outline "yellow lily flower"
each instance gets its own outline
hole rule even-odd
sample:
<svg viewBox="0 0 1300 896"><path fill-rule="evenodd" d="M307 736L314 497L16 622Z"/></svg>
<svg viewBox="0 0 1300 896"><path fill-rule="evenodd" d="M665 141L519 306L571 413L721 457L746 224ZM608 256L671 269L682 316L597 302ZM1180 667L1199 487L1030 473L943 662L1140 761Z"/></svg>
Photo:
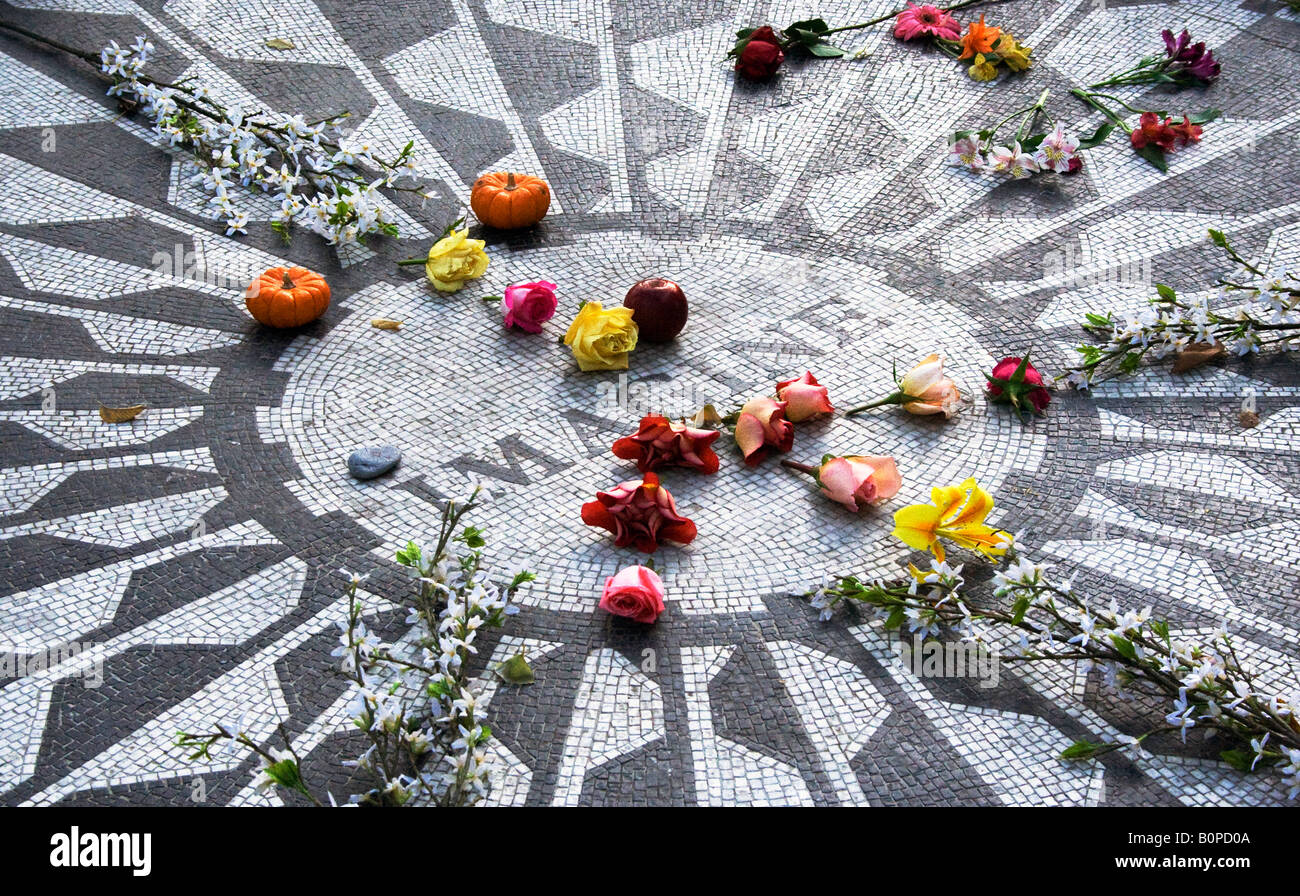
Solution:
<svg viewBox="0 0 1300 896"><path fill-rule="evenodd" d="M1013 543L1011 534L987 525L984 521L994 505L993 498L969 478L959 485L933 488L931 492L931 504L917 504L902 508L894 514L895 528L892 534L914 549L929 551L941 562L945 556L942 540L946 539L957 545L990 557L1002 556Z"/></svg>
<svg viewBox="0 0 1300 896"><path fill-rule="evenodd" d="M1024 71L1031 67L1032 63L1031 55L1034 49L1021 44L1011 35L1004 32L994 44L993 51L1012 71Z"/></svg>
<svg viewBox="0 0 1300 896"><path fill-rule="evenodd" d="M988 60L983 54L977 54L974 59L973 63L968 70L968 76L976 81L985 82L990 81L996 78L998 74L996 62Z"/></svg>

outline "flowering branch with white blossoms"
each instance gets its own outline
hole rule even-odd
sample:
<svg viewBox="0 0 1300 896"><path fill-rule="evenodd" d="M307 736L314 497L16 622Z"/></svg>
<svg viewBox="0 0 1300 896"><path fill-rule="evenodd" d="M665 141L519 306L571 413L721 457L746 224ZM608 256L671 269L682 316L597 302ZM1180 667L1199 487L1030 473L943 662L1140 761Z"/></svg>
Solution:
<svg viewBox="0 0 1300 896"><path fill-rule="evenodd" d="M1081 139L1067 133L1063 124L1057 121L1045 107L1051 91L1045 89L1036 102L1011 113L991 127L976 131L966 130L955 132L949 146L949 164L976 172L989 172L1019 179L1050 171L1065 174L1075 174L1081 169L1083 162L1080 151L1096 145L1105 137L1096 134ZM1011 139L996 140L996 135L1003 126L1017 117L1021 119L1018 129ZM1033 132L1041 118L1053 128L1045 132Z"/></svg>
<svg viewBox="0 0 1300 896"><path fill-rule="evenodd" d="M1212 308L1206 295L1183 299L1169 286L1156 284L1158 296L1150 300L1150 307L1119 320L1113 312L1087 314L1083 329L1106 340L1103 344L1084 343L1075 348L1083 360L1062 378L1082 390L1100 379L1103 369L1125 374L1135 371L1147 354L1158 360L1174 354L1174 371L1182 372L1231 351L1241 357L1273 345L1300 351L1300 278L1283 268L1266 272L1235 251L1221 231L1211 229L1208 236L1240 268L1240 274L1219 280L1220 307Z"/></svg>
<svg viewBox="0 0 1300 896"><path fill-rule="evenodd" d="M450 806L472 805L489 792L489 773L485 745L492 736L469 673L470 657L478 652L475 644L480 630L499 627L519 609L511 602L518 589L535 578L531 572L518 572L499 585L482 565L483 532L474 527L460 528L461 518L473 508L478 489L465 503L449 502L444 511L438 537L431 549L409 542L395 557L418 582L416 599L406 621L414 628L399 644L387 644L372 634L362 620L363 605L357 594L362 577L350 576L348 617L340 623L339 646L333 652L354 689L352 721L370 743L357 759L343 764L369 776L374 787L349 799L352 804L391 806L414 804ZM281 726L285 751L263 747L244 730L242 721L202 734L180 733L177 745L197 748L190 759L207 759L212 746L228 741L254 750L263 761L257 779L258 788L277 786L303 795L319 806L325 803L303 780L301 762ZM450 553L453 541L465 546L455 557ZM514 662L516 676L524 665Z"/></svg>
<svg viewBox="0 0 1300 896"><path fill-rule="evenodd" d="M854 577L837 578L811 594L812 604L828 620L845 600L873 607L889 629L903 628L926 639L949 631L978 646L1014 635L1019 644L997 654L1001 662L1063 662L1103 668L1105 685L1117 695L1150 694L1170 701L1172 707L1161 723L1139 735L1104 744L1079 740L1061 754L1064 760L1084 760L1123 748L1140 757L1144 740L1156 733L1178 732L1185 743L1188 730L1201 726L1223 736L1230 745L1219 757L1241 771L1254 771L1263 766L1277 769L1293 800L1300 792L1300 706L1291 698L1267 692L1239 657L1231 637L1221 629L1200 640L1172 633L1167 623L1153 617L1150 608L1121 611L1113 599L1106 606L1076 592L1071 584L1049 580L1046 566L1018 558L992 577L1001 606L975 606L963 593L962 567L933 559L926 571L910 565L910 578L903 582L863 582Z"/></svg>
<svg viewBox="0 0 1300 896"><path fill-rule="evenodd" d="M0 27L93 64L112 83L107 94L117 97L124 112L142 111L151 121L154 133L169 146L187 151L201 169L194 179L209 195L207 215L226 225L226 234L246 233L250 215L239 203L240 190L267 193L280 204L270 225L287 239L294 223L338 246L356 245L373 235L398 236L398 229L382 200L381 188L413 192L428 197L413 157L413 140L390 161L377 157L365 143L347 146L340 125L350 117L346 112L309 122L300 114L288 115L223 106L203 85L162 82L144 72L154 48L152 42L141 35L126 49L112 41L96 56L7 22Z"/></svg>

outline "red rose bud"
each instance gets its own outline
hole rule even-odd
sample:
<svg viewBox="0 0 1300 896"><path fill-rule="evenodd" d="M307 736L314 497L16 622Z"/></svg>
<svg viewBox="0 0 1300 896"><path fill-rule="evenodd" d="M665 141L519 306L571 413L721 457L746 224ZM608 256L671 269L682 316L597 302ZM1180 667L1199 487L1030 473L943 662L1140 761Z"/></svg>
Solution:
<svg viewBox="0 0 1300 896"><path fill-rule="evenodd" d="M748 41L756 41L765 42L780 46L780 40L777 36L773 28L769 25L764 25L754 29L748 37Z"/></svg>
<svg viewBox="0 0 1300 896"><path fill-rule="evenodd" d="M619 439L612 445L612 451L617 457L636 461L638 469L645 473L667 466L686 467L707 474L715 473L719 468L719 458L710 446L721 435L720 431L699 429L672 422L663 416L651 414L642 418L638 431L630 436Z"/></svg>
<svg viewBox="0 0 1300 896"><path fill-rule="evenodd" d="M1030 363L1027 357L1006 357L996 364L991 375L985 375L988 381L987 392L989 399L995 403L1008 403L1022 413L1031 411L1036 414L1042 414L1051 401L1051 394L1045 385L1041 375Z"/></svg>
<svg viewBox="0 0 1300 896"><path fill-rule="evenodd" d="M597 492L596 500L583 504L581 512L582 520L589 526L604 528L614 534L616 547L632 546L647 553L652 553L658 548L660 539L686 545L695 538L697 533L696 525L689 519L679 515L672 497L668 490L662 487L655 473L646 473L642 481L625 481L609 491Z"/></svg>
<svg viewBox="0 0 1300 896"><path fill-rule="evenodd" d="M763 81L772 77L778 70L785 58L784 52L776 42L770 27L765 26L758 31L765 30L772 35L772 39L756 39L752 35L739 54L735 69L744 78L754 81Z"/></svg>

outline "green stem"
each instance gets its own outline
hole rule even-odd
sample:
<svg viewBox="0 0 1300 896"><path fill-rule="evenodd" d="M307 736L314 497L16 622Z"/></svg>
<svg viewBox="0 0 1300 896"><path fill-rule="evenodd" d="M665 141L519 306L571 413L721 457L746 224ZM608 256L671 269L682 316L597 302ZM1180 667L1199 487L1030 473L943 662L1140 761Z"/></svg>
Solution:
<svg viewBox="0 0 1300 896"><path fill-rule="evenodd" d="M851 408L845 412L845 417L852 417L871 409L886 405L901 404L909 398L901 391L897 391L878 400Z"/></svg>
<svg viewBox="0 0 1300 896"><path fill-rule="evenodd" d="M1075 88L1069 92L1083 102L1100 112L1110 121L1123 129L1127 133L1132 134L1132 129L1127 126L1122 117L1118 116L1104 104L1096 100L1093 95L1080 88Z"/></svg>
<svg viewBox="0 0 1300 896"><path fill-rule="evenodd" d="M404 266L411 265L425 265L428 259L418 258L413 258L411 259L406 259L397 261L396 264Z"/></svg>

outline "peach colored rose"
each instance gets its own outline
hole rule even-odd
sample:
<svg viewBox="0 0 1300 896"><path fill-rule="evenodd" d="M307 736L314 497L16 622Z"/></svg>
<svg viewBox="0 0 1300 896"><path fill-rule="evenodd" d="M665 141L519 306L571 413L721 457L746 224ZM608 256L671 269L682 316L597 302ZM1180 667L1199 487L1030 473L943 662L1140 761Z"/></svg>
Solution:
<svg viewBox="0 0 1300 896"><path fill-rule="evenodd" d="M753 398L745 404L740 412L735 425L734 437L747 465L756 466L770 451L789 452L793 442L793 426L785 417L786 403L767 397Z"/></svg>
<svg viewBox="0 0 1300 896"><path fill-rule="evenodd" d="M600 608L614 615L626 617L638 622L648 624L654 623L665 608L663 582L656 572L644 566L637 565L623 569L614 576L607 578L599 604Z"/></svg>
<svg viewBox="0 0 1300 896"><path fill-rule="evenodd" d="M805 372L802 376L777 383L776 398L787 403L785 415L788 420L794 423L803 422L820 414L833 412L834 408L830 402L827 388L819 384L811 372Z"/></svg>
<svg viewBox="0 0 1300 896"><path fill-rule="evenodd" d="M815 474L821 491L825 496L855 512L863 507L880 503L896 495L901 485L901 479L894 460L891 456L853 456L835 457L827 456Z"/></svg>
<svg viewBox="0 0 1300 896"><path fill-rule="evenodd" d="M654 553L662 539L686 545L696 537L697 529L693 521L679 515L672 497L666 488L662 487L656 474L647 472L641 481L625 481L609 491L597 492L596 500L583 504L581 513L583 521L588 525L607 529L614 534L616 547L632 546L647 553Z"/></svg>
<svg viewBox="0 0 1300 896"><path fill-rule="evenodd" d="M886 405L899 405L907 412L918 415L943 414L945 418L952 418L961 408L961 394L953 380L943 374L944 361L941 355L933 353L923 359L904 375L893 393L866 404L849 409L844 415L851 417L870 409Z"/></svg>
<svg viewBox="0 0 1300 896"><path fill-rule="evenodd" d="M900 406L907 412L919 415L941 414L950 419L960 408L960 393L954 381L943 374L943 358L938 354L930 354L905 374L900 383L900 388L903 398Z"/></svg>

